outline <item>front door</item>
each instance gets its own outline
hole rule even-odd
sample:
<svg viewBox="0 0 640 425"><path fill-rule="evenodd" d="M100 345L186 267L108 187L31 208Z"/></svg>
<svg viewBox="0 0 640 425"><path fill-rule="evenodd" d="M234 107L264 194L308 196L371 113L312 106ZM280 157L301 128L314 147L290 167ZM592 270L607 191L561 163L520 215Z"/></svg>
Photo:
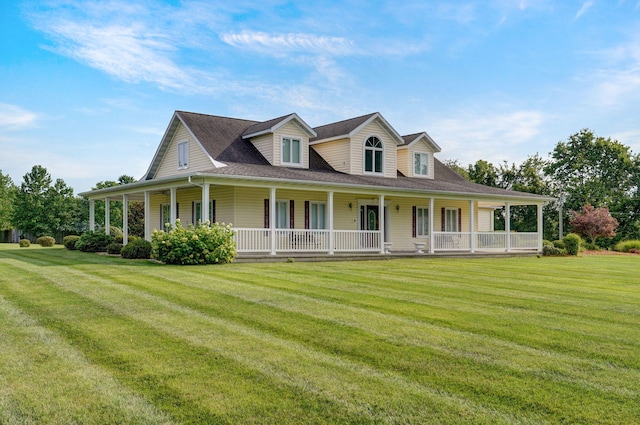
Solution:
<svg viewBox="0 0 640 425"><path fill-rule="evenodd" d="M377 205L361 205L360 208L360 230L379 230L379 209Z"/></svg>

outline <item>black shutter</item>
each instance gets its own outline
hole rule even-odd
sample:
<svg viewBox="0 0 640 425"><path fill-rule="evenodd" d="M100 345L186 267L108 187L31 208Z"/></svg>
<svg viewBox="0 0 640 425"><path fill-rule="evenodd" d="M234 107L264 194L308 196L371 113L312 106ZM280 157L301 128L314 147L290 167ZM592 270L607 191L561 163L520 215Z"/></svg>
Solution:
<svg viewBox="0 0 640 425"><path fill-rule="evenodd" d="M310 203L309 201L305 201L304 206L304 227L305 229L309 229L310 227Z"/></svg>
<svg viewBox="0 0 640 425"><path fill-rule="evenodd" d="M211 200L211 215L212 217L211 224L216 223L216 202L215 200Z"/></svg>
<svg viewBox="0 0 640 425"><path fill-rule="evenodd" d="M289 202L289 210L290 220L289 227L290 229L294 229L295 227L295 213L294 202L295 201L291 200Z"/></svg>
<svg viewBox="0 0 640 425"><path fill-rule="evenodd" d="M462 230L462 210L460 207L458 210L458 232L461 232Z"/></svg>
<svg viewBox="0 0 640 425"><path fill-rule="evenodd" d="M446 211L444 207L442 207L441 210L441 231L443 231L444 232L446 228Z"/></svg>
<svg viewBox="0 0 640 425"><path fill-rule="evenodd" d="M412 237L414 237L414 239L417 235L417 208L418 207L414 206L412 208Z"/></svg>
<svg viewBox="0 0 640 425"><path fill-rule="evenodd" d="M268 199L264 199L264 228L269 228L270 226L269 209L270 211L270 200Z"/></svg>

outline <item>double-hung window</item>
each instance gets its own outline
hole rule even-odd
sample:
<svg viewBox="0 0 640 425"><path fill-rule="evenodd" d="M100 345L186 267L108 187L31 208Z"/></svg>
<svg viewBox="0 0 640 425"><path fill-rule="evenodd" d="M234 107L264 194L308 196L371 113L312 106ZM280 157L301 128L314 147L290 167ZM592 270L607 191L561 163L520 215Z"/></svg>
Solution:
<svg viewBox="0 0 640 425"><path fill-rule="evenodd" d="M325 229L326 215L325 203L319 203L311 202L309 205L309 229Z"/></svg>
<svg viewBox="0 0 640 425"><path fill-rule="evenodd" d="M450 208L445 209L445 232L456 232L460 231L458 227L458 219L459 221L458 213L458 209Z"/></svg>
<svg viewBox="0 0 640 425"><path fill-rule="evenodd" d="M278 200L276 203L276 228L286 229L289 228L289 216L288 218L289 208L288 201L282 201Z"/></svg>
<svg viewBox="0 0 640 425"><path fill-rule="evenodd" d="M383 173L383 145L379 138L373 136L368 138L365 142L364 153L364 172Z"/></svg>
<svg viewBox="0 0 640 425"><path fill-rule="evenodd" d="M428 208L416 207L416 215L415 220L416 232L416 237L425 237L429 235L429 212Z"/></svg>
<svg viewBox="0 0 640 425"><path fill-rule="evenodd" d="M292 165L301 165L301 140L287 137L283 137L282 140L281 153L282 151L282 163Z"/></svg>
<svg viewBox="0 0 640 425"><path fill-rule="evenodd" d="M414 155L414 175L419 176L428 176L428 167L429 155L426 153L419 153L415 152Z"/></svg>
<svg viewBox="0 0 640 425"><path fill-rule="evenodd" d="M178 144L178 169L184 169L188 168L189 158L189 151L188 146L189 146L187 141Z"/></svg>

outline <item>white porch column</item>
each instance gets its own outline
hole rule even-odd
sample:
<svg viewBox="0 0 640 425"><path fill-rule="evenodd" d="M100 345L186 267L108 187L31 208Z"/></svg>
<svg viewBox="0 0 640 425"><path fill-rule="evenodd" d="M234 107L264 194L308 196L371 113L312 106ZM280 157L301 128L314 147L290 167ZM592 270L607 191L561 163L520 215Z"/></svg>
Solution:
<svg viewBox="0 0 640 425"><path fill-rule="evenodd" d="M271 250L270 255L276 255L276 193L276 188L272 187L270 190L269 215L269 221Z"/></svg>
<svg viewBox="0 0 640 425"><path fill-rule="evenodd" d="M209 195L210 183L203 183L202 190L201 213L201 220L203 223L209 220L209 214L210 216L209 207L210 199ZM198 223L193 223L196 224Z"/></svg>
<svg viewBox="0 0 640 425"><path fill-rule="evenodd" d="M150 192L145 190L144 195L144 226L145 240L151 241L151 221L150 217L151 213L150 196Z"/></svg>
<svg viewBox="0 0 640 425"><path fill-rule="evenodd" d="M474 219L475 214L474 207L474 201L470 199L469 203L470 217L469 221L470 235L471 240L470 241L470 246L471 254L475 252L476 245Z"/></svg>
<svg viewBox="0 0 640 425"><path fill-rule="evenodd" d="M106 234L110 234L110 200L107 198L105 198L105 232Z"/></svg>
<svg viewBox="0 0 640 425"><path fill-rule="evenodd" d="M543 204L538 204L537 207L537 215L538 223L537 227L538 233L538 251L542 253L543 245Z"/></svg>
<svg viewBox="0 0 640 425"><path fill-rule="evenodd" d="M170 190L170 223L172 227L175 227L177 218L176 204L177 200L177 188L173 187Z"/></svg>
<svg viewBox="0 0 640 425"><path fill-rule="evenodd" d="M380 254L385 254L384 238L385 226L384 198L385 198L382 193L379 197L379 216L378 220L379 220L380 243Z"/></svg>
<svg viewBox="0 0 640 425"><path fill-rule="evenodd" d="M329 214L328 220L329 234L329 249L328 254L333 256L334 252L334 223L333 198L334 192L330 191L327 195L327 206Z"/></svg>
<svg viewBox="0 0 640 425"><path fill-rule="evenodd" d="M89 230L91 231L95 231L95 200L90 198L89 203Z"/></svg>
<svg viewBox="0 0 640 425"><path fill-rule="evenodd" d="M124 194L123 197L123 213L122 211L123 217L123 222L122 226L123 236L123 245L126 245L128 242L128 195Z"/></svg>
<svg viewBox="0 0 640 425"><path fill-rule="evenodd" d="M434 206L435 202L433 197L429 199L429 226L428 230L429 236L429 254L433 254L435 246L434 233L434 213L435 215Z"/></svg>
<svg viewBox="0 0 640 425"><path fill-rule="evenodd" d="M506 251L509 252L511 251L511 239L510 235L511 231L510 222L510 203L506 201L505 206L505 222L506 244Z"/></svg>

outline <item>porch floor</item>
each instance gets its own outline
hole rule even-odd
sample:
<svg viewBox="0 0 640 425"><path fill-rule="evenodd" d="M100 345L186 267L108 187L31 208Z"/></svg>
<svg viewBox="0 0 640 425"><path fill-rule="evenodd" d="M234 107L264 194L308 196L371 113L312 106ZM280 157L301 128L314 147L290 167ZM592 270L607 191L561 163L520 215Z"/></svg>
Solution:
<svg viewBox="0 0 640 425"><path fill-rule="evenodd" d="M300 253L290 252L278 253L274 255L263 253L239 253L235 260L236 263L256 263L279 262L317 262L340 261L351 261L390 260L400 258L433 259L434 258L458 258L527 257L538 255L538 252L530 251L495 252L487 252L477 251L474 253L467 251L439 251L432 254L426 253L419 254L414 251L393 251L387 254L371 253L338 253L331 255L324 253Z"/></svg>

